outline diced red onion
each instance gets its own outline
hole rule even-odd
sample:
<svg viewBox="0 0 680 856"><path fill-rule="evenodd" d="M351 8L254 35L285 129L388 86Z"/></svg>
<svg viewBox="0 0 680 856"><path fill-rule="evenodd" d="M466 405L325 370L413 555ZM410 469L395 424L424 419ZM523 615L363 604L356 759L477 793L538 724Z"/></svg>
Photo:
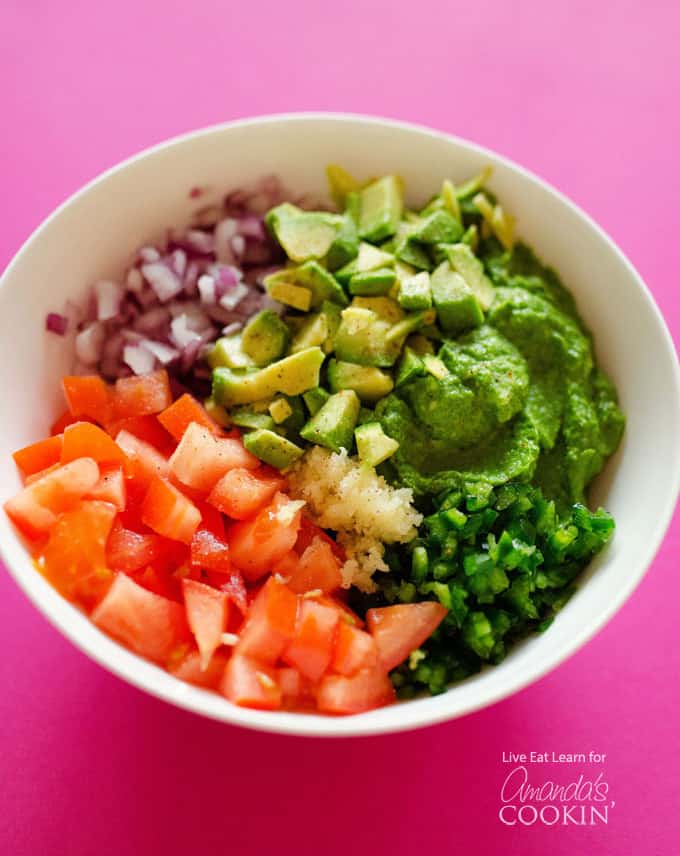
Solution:
<svg viewBox="0 0 680 856"><path fill-rule="evenodd" d="M144 279L141 272L138 268L134 267L128 271L126 278L126 286L128 290L134 293L138 293L142 291L144 287Z"/></svg>
<svg viewBox="0 0 680 856"><path fill-rule="evenodd" d="M162 303L166 302L179 293L182 289L182 282L178 275L168 266L162 262L155 262L144 264L141 269L144 276L153 289L158 299Z"/></svg>
<svg viewBox="0 0 680 856"><path fill-rule="evenodd" d="M253 215L246 215L238 219L238 234L246 238L250 238L259 241L263 241L267 238L263 222L261 218Z"/></svg>
<svg viewBox="0 0 680 856"><path fill-rule="evenodd" d="M225 218L216 225L214 235L215 244L214 249L218 261L232 264L235 260L231 242L238 232L238 221L233 218Z"/></svg>
<svg viewBox="0 0 680 856"><path fill-rule="evenodd" d="M147 349L138 343L134 345L125 345L123 352L123 360L130 368L134 374L139 375L148 373L154 370L155 364L155 356Z"/></svg>
<svg viewBox="0 0 680 856"><path fill-rule="evenodd" d="M198 279L201 274L201 267L196 260L191 260L188 265L183 280L183 288L184 294L188 297L193 297L198 293L197 284Z"/></svg>
<svg viewBox="0 0 680 856"><path fill-rule="evenodd" d="M283 304L273 299L266 293L262 293L260 299L260 310L270 310L281 316L285 312L286 308Z"/></svg>
<svg viewBox="0 0 680 856"><path fill-rule="evenodd" d="M198 289L202 303L209 305L216 304L216 284L215 280L212 276L205 274L198 278Z"/></svg>
<svg viewBox="0 0 680 856"><path fill-rule="evenodd" d="M242 260L246 247L246 240L242 235L238 234L231 238L230 243L231 249L234 256L237 260Z"/></svg>
<svg viewBox="0 0 680 856"><path fill-rule="evenodd" d="M234 310L237 305L249 294L249 290L248 286L242 283L239 283L226 293L219 299L220 306L228 310Z"/></svg>
<svg viewBox="0 0 680 856"><path fill-rule="evenodd" d="M138 252L139 260L145 263L151 263L160 260L161 256L160 252L154 246L143 246Z"/></svg>
<svg viewBox="0 0 680 856"><path fill-rule="evenodd" d="M183 349L193 342L202 342L201 337L195 330L190 327L187 314L184 313L175 317L171 322L170 339L176 347Z"/></svg>
<svg viewBox="0 0 680 856"><path fill-rule="evenodd" d="M170 321L170 312L165 306L158 306L148 310L135 319L134 324L134 329L145 335L154 335L159 333Z"/></svg>
<svg viewBox="0 0 680 856"><path fill-rule="evenodd" d="M118 283L108 280L100 280L94 284L94 291L96 302L96 312L98 321L106 321L116 317L120 312L123 293L123 289Z"/></svg>
<svg viewBox="0 0 680 856"><path fill-rule="evenodd" d="M166 344L150 339L144 339L138 344L153 355L162 365L166 366L180 357L180 352L176 349Z"/></svg>
<svg viewBox="0 0 680 856"><path fill-rule="evenodd" d="M90 367L94 366L101 360L104 341L106 333L104 324L98 320L88 325L76 335L74 344L76 356L81 363Z"/></svg>
<svg viewBox="0 0 680 856"><path fill-rule="evenodd" d="M62 314L51 312L47 314L45 321L45 326L46 330L61 336L65 335L68 328L68 319Z"/></svg>
<svg viewBox="0 0 680 856"><path fill-rule="evenodd" d="M243 326L242 322L234 321L224 327L221 332L223 336L229 336L234 334L240 331Z"/></svg>
<svg viewBox="0 0 680 856"><path fill-rule="evenodd" d="M169 265L180 279L184 277L187 265L187 256L185 251L181 248L173 251L170 257Z"/></svg>

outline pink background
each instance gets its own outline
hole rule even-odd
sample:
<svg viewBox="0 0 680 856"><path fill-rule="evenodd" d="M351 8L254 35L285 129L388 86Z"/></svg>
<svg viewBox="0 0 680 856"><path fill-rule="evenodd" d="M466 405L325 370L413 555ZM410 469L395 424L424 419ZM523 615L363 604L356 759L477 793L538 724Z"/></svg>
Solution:
<svg viewBox="0 0 680 856"><path fill-rule="evenodd" d="M680 838L678 728L680 653L677 636L679 522L677 518L646 580L611 624L583 650L546 679L492 708L450 724L391 737L325 742L258 734L219 725L171 708L123 684L76 651L32 608L7 576L0 574L0 723L0 852L9 854L246 853L346 854L352 847L377 853L665 854L675 852ZM147 145L200 126L258 113L326 109L381 114L424 123L486 144L532 169L580 203L618 242L644 276L679 342L678 262L679 6L670 0L608 3L577 0L568 3L437 0L351 0L338 4L299 0L236 3L120 0L114 4L5 0L0 11L0 105L0 184L3 188L0 269L52 208L94 175ZM607 827L505 828L497 818L504 751L607 752L605 767L531 767L534 779L604 772L616 804Z"/></svg>

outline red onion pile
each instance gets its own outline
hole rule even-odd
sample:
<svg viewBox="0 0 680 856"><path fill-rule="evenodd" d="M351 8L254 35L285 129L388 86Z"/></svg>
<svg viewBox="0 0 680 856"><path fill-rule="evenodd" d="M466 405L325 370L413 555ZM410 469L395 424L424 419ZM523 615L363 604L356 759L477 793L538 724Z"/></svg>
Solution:
<svg viewBox="0 0 680 856"><path fill-rule="evenodd" d="M265 307L281 311L284 307L268 298L262 286L263 276L282 265L285 258L264 227L263 216L269 208L290 197L276 177L267 176L253 186L228 193L222 204L203 207L197 211L192 225L185 229L170 229L165 246L143 246L121 282L102 280L95 283L84 307L68 306L63 314L51 312L46 316L46 330L59 335L75 329L76 373L98 373L110 381L133 374L143 374L164 366L179 385L201 396L210 393L210 370L203 358L209 344L221 335L237 332L248 318ZM196 187L189 194L193 200L203 195Z"/></svg>

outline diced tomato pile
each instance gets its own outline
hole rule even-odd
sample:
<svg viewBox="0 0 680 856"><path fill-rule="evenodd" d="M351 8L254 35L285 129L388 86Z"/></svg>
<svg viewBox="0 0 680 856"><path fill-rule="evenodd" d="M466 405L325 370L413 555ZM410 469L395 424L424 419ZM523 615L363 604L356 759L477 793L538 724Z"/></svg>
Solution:
<svg viewBox="0 0 680 856"><path fill-rule="evenodd" d="M96 625L135 652L163 666L180 679L218 691L234 704L261 709L304 709L336 714L356 713L391 703L395 694L388 674L435 630L447 611L436 602L369 609L365 624L343 601L341 590L342 549L304 514L303 503L287 497L285 478L247 452L237 431L227 432L213 421L200 403L186 393L173 402L165 371L147 375L122 379L110 387L98 377L66 377L63 382L68 409L55 423L52 436L17 451L14 456L25 486L4 508L30 545L38 569L65 596L87 611Z"/></svg>

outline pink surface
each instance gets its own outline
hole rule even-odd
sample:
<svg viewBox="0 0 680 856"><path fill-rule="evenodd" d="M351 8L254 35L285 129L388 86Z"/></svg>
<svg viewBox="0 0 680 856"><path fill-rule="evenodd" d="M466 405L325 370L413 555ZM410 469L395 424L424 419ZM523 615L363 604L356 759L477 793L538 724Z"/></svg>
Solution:
<svg viewBox="0 0 680 856"><path fill-rule="evenodd" d="M116 680L75 650L32 608L8 577L0 574L0 687L0 852L9 854L248 853L346 854L354 847L377 853L665 854L675 852L680 838L678 728L680 649L677 640L679 522L677 518L646 580L611 624L579 654L536 685L485 711L450 724L392 737L323 742L257 734L207 722L156 701ZM565 3L430 0L420 3L351 0L340 6L305 0L251 3L49 3L9 0L2 10L0 177L3 193L0 267L4 266L32 230L60 201L103 169L166 137L226 119L268 112L323 109L374 113L421 122L483 143L531 168L577 201L616 239L644 276L679 342L677 173L680 7L669 2ZM609 786L609 824L505 827L498 818L501 784L514 764L504 762L502 752L606 752L605 763L529 765L533 784L603 776Z"/></svg>

